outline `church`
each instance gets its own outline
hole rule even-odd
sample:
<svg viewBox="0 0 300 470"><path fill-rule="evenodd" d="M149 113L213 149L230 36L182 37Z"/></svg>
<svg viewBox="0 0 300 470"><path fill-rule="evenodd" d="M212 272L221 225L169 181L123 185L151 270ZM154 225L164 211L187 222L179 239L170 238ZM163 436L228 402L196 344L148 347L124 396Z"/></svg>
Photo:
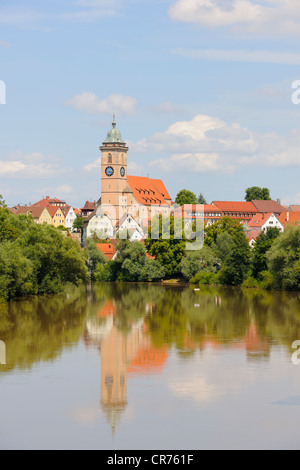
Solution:
<svg viewBox="0 0 300 470"><path fill-rule="evenodd" d="M109 217L114 227L118 226L120 220L126 215L131 215L142 226L146 226L153 216L159 213L165 216L169 216L172 203L171 198L162 180L158 179L152 179L148 177L133 176L127 175L127 154L129 149L123 140L120 132L116 126L115 118L113 118L112 127L108 132L106 139L99 148L101 152L101 212Z"/></svg>

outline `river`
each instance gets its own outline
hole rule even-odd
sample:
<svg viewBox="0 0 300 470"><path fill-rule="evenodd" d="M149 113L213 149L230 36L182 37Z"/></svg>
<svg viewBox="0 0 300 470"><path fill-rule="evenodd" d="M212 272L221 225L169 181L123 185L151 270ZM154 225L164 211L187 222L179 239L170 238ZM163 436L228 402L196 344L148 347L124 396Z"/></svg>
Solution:
<svg viewBox="0 0 300 470"><path fill-rule="evenodd" d="M123 450L230 449L300 449L300 368L295 341L300 340L300 294L204 287L197 290L189 286L167 286L147 284L103 284L68 289L64 294L18 301L0 306L0 449L38 450L55 449Z"/></svg>

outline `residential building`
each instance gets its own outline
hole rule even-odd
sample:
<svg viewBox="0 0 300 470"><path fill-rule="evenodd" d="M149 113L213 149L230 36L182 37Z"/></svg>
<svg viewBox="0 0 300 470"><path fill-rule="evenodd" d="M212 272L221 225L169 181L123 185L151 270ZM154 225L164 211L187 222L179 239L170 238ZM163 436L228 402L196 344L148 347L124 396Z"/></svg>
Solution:
<svg viewBox="0 0 300 470"><path fill-rule="evenodd" d="M32 215L32 216L37 224L41 224L46 223L51 225L52 223L52 218L47 207L39 206L18 206L18 207L15 212L15 214L23 214Z"/></svg>
<svg viewBox="0 0 300 470"><path fill-rule="evenodd" d="M258 213L250 220L252 221L247 222L247 227L252 231L259 231L259 232L263 231L267 231L270 227L277 228L280 232L284 232L284 227L277 216L273 213Z"/></svg>
<svg viewBox="0 0 300 470"><path fill-rule="evenodd" d="M218 208L221 215L223 217L227 216L233 219L239 220L244 223L245 223L251 220L257 212L259 212L252 202L226 201L213 201L212 205Z"/></svg>
<svg viewBox="0 0 300 470"><path fill-rule="evenodd" d="M81 217L86 218L90 216L97 208L97 206L96 202L86 201L86 202L83 208L81 208Z"/></svg>
<svg viewBox="0 0 300 470"><path fill-rule="evenodd" d="M50 198L50 196L46 196L46 197L39 201L33 204L33 206L42 206L46 207L50 205L54 207L57 207L64 208L67 206L66 202L56 198Z"/></svg>
<svg viewBox="0 0 300 470"><path fill-rule="evenodd" d="M172 213L175 218L182 218L188 222L192 220L200 219L204 220L205 225L210 225L214 223L219 220L222 216L221 210L212 204L204 204L206 205L198 204L191 205L186 205L175 208Z"/></svg>
<svg viewBox="0 0 300 470"><path fill-rule="evenodd" d="M273 200L253 200L252 203L255 207L258 213L272 213L278 215L282 213L282 212L286 212L287 209L278 202Z"/></svg>
<svg viewBox="0 0 300 470"><path fill-rule="evenodd" d="M126 235L129 234L129 238L131 241L136 240L140 241L141 240L145 238L145 234L143 230L139 224L137 222L131 215L127 215L125 214L117 224L115 228L115 233L117 234L121 234L125 232L126 232Z"/></svg>
<svg viewBox="0 0 300 470"><path fill-rule="evenodd" d="M76 218L77 217L75 211L72 207L68 206L66 208L62 209L65 217L65 227L71 231L73 231L73 225Z"/></svg>
<svg viewBox="0 0 300 470"><path fill-rule="evenodd" d="M47 209L51 217L52 221L52 225L56 227L65 225L65 216L61 207L57 206L47 206Z"/></svg>
<svg viewBox="0 0 300 470"><path fill-rule="evenodd" d="M103 239L112 238L114 234L114 231L112 223L108 216L104 214L100 206L90 214L84 221L82 237L82 242L84 246L88 239L94 236L99 239Z"/></svg>

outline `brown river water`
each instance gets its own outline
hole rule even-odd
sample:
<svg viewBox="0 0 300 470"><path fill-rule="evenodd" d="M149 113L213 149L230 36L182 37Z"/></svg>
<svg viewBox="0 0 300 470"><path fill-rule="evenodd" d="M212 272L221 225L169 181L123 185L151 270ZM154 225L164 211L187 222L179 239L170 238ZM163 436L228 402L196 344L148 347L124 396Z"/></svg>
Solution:
<svg viewBox="0 0 300 470"><path fill-rule="evenodd" d="M27 449L154 450L246 449L300 449L300 352L294 342L300 339L300 294L204 287L197 290L189 286L167 286L147 284L103 284L69 289L62 295L36 298L0 305L0 449Z"/></svg>

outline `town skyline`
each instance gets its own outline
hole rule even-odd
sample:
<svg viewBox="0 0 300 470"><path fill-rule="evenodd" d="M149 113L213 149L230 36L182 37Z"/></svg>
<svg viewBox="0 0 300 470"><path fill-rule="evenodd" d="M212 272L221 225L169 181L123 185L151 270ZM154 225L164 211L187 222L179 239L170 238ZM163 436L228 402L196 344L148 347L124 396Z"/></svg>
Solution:
<svg viewBox="0 0 300 470"><path fill-rule="evenodd" d="M299 105L295 97L300 57L297 48L300 17L300 6L291 0L270 0L267 5L259 5L255 0L244 0L246 9L240 11L239 3L234 0L207 2L205 11L203 0L125 1L89 0L45 0L42 5L35 0L29 0L25 6L18 0L13 0L0 7L0 49L1 65L0 80L6 87L6 104L0 104L1 143L0 148L0 181L1 193L9 206L28 203L48 195L69 201L72 206L79 207L87 200L97 200L100 194L101 167L99 147L105 139L115 112L117 124L129 149L128 156L128 175L163 179L173 199L183 187L203 196L208 200L243 200L245 189L252 186L269 187L273 199L280 199L283 204L296 204L300 202L298 178L300 159Z"/></svg>

